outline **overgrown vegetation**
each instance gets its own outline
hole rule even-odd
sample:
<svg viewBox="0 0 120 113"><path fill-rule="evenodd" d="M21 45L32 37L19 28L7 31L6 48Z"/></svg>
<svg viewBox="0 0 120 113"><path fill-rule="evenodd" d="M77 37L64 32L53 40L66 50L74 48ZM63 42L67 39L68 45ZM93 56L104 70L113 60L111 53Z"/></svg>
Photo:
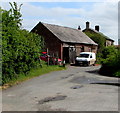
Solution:
<svg viewBox="0 0 120 113"><path fill-rule="evenodd" d="M41 37L36 34L31 33L26 30L21 29L21 16L20 10L22 5L19 6L19 8L15 2L12 5L10 2L11 8L11 9L7 11L0 8L0 11L2 15L2 21L1 19L2 25L2 84L4 84L14 79L20 78L18 77L20 76L18 75L23 74L27 76L27 74L31 69L36 68L40 66L39 59L39 54L41 51L42 46L43 48L43 44L42 37Z"/></svg>
<svg viewBox="0 0 120 113"><path fill-rule="evenodd" d="M25 75L24 73L20 73L18 77L16 78L14 78L6 83L7 84L4 84L2 88L5 89L14 85L22 82L26 80L28 80L34 77L35 77L48 73L52 71L57 71L67 69L65 67L61 67L57 65L53 65L49 66L46 65L46 62L43 61L41 62L42 68L40 67L34 68L30 70L26 76Z"/></svg>
<svg viewBox="0 0 120 113"><path fill-rule="evenodd" d="M0 84L2 84L2 20L1 7L0 10Z"/></svg>
<svg viewBox="0 0 120 113"><path fill-rule="evenodd" d="M112 76L120 76L120 48L116 48L115 46L111 46L105 47L106 37L107 36L102 35L104 34L89 32L91 31L87 31L84 33L92 39L92 40L98 44L97 60L97 63L101 64L102 66L100 70L100 73L105 75Z"/></svg>
<svg viewBox="0 0 120 113"><path fill-rule="evenodd" d="M120 76L120 48L117 48L113 46L109 46L105 48L102 52L101 62L102 66L100 70L100 73L105 75L112 76Z"/></svg>

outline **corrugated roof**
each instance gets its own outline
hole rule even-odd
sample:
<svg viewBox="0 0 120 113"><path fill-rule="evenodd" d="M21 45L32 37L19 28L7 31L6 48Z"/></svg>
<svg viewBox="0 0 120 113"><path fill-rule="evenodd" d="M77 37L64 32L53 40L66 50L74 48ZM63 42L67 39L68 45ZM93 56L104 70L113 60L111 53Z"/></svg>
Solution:
<svg viewBox="0 0 120 113"><path fill-rule="evenodd" d="M63 42L77 43L90 44L95 45L99 45L97 44L92 40L85 34L81 31L80 30L67 27L66 27L55 25L50 24L42 23L45 27L51 31L57 38Z"/></svg>

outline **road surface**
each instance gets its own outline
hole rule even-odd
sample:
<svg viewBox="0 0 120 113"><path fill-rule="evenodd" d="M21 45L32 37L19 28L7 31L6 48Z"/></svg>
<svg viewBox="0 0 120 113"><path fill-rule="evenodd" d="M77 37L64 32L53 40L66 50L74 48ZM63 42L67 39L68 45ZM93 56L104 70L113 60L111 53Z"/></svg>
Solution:
<svg viewBox="0 0 120 113"><path fill-rule="evenodd" d="M81 67L77 66L77 67L73 66L69 66L67 70L52 72L26 81L20 84L7 89L2 92L3 106L3 111L118 111L118 82L118 78L101 76L102 75L97 74L97 70L101 67L99 66Z"/></svg>

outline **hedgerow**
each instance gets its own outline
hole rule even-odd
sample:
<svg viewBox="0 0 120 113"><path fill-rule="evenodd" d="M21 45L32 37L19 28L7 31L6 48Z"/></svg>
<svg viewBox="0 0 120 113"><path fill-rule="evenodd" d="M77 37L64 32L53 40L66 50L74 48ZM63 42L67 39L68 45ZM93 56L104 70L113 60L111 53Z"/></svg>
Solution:
<svg viewBox="0 0 120 113"><path fill-rule="evenodd" d="M115 46L109 46L105 48L102 52L102 58L101 62L102 66L100 70L100 73L105 75L112 76L120 76L120 49L118 48L113 47Z"/></svg>
<svg viewBox="0 0 120 113"><path fill-rule="evenodd" d="M20 73L24 73L25 75L33 68L35 68L39 66L39 52L40 54L42 47L43 49L43 44L42 37L41 37L36 34L30 33L29 31L21 29L22 23L21 25L22 18L21 20L22 14L21 16L20 10L22 5L19 6L19 8L15 2L12 5L10 2L11 8L11 9L7 11L0 8L0 11L2 15L2 84L3 84L9 81L18 77Z"/></svg>

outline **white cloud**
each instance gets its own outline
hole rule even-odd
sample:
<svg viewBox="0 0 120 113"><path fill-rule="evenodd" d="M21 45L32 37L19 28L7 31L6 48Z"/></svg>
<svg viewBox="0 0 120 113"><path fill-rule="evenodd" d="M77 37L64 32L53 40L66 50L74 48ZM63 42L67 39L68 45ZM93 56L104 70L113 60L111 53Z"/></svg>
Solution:
<svg viewBox="0 0 120 113"><path fill-rule="evenodd" d="M9 10L10 8L10 6L8 2L1 2L1 7L6 10Z"/></svg>
<svg viewBox="0 0 120 113"><path fill-rule="evenodd" d="M55 18L53 17L57 18L60 17L58 18L62 17L60 18L68 16L72 14L76 15L74 14L80 15L80 13L84 13L84 11L85 10L81 9L67 8L69 9L60 7L49 8L45 8L41 6L38 7L37 5L37 7L29 4L28 3L24 3L24 6L22 8L22 13L24 16L25 17L30 16L28 17L36 16L36 18L41 17L47 17L52 18L50 17Z"/></svg>
<svg viewBox="0 0 120 113"><path fill-rule="evenodd" d="M91 19L92 17L91 22L93 23L97 23L99 24L101 28L101 32L102 32L108 36L115 40L115 44L117 44L118 40L118 4L116 3L96 3L93 8L93 10L89 16Z"/></svg>

